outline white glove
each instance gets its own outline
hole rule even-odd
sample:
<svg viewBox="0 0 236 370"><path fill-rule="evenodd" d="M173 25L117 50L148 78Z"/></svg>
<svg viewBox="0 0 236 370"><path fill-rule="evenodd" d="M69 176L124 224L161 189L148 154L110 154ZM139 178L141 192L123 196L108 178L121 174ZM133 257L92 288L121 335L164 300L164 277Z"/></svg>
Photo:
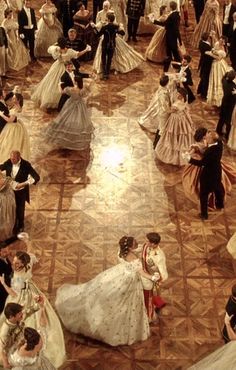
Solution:
<svg viewBox="0 0 236 370"><path fill-rule="evenodd" d="M23 39L25 38L24 34L20 34L20 38Z"/></svg>
<svg viewBox="0 0 236 370"><path fill-rule="evenodd" d="M90 45L87 44L86 47L87 52L91 51L91 49L92 49Z"/></svg>

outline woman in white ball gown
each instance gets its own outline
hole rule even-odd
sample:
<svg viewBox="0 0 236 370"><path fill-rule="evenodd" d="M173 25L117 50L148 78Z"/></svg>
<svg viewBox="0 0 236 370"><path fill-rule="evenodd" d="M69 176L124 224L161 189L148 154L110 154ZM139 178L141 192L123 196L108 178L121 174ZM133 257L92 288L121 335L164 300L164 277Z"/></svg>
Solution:
<svg viewBox="0 0 236 370"><path fill-rule="evenodd" d="M115 266L102 272L93 279L86 283L77 285L66 284L59 288L57 292L55 305L58 313L63 323L68 330L74 333L78 333L101 341L109 344L113 346L124 345L130 345L138 341L146 340L150 334L149 324L146 310L144 302L144 296L141 275L153 281L156 280L156 276L147 274L143 271L141 262L134 251L137 247L137 243L133 237L124 236L119 240L120 250L119 256L122 262Z"/></svg>
<svg viewBox="0 0 236 370"><path fill-rule="evenodd" d="M57 108L61 95L59 87L60 79L62 75L65 71L65 62L69 61L74 58L76 59L92 49L88 44L82 52L78 52L70 48L66 48L67 42L65 38L62 37L58 39L57 45L53 45L49 47L48 51L56 60L51 66L47 73L34 90L31 99L38 106L42 109L49 109L47 108L55 109Z"/></svg>
<svg viewBox="0 0 236 370"><path fill-rule="evenodd" d="M57 9L54 4L50 0L46 0L45 2L39 11L41 15L41 17L38 23L38 29L36 38L35 43L35 57L47 57L51 55L47 52L49 47L57 42L58 38L62 36L63 34L62 26L56 16Z"/></svg>
<svg viewBox="0 0 236 370"><path fill-rule="evenodd" d="M4 241L5 240L13 235L13 230L15 222L15 213L16 209L15 200L15 196L14 192L11 187L11 182L12 182L11 178L5 178L1 171L0 172L0 241Z"/></svg>

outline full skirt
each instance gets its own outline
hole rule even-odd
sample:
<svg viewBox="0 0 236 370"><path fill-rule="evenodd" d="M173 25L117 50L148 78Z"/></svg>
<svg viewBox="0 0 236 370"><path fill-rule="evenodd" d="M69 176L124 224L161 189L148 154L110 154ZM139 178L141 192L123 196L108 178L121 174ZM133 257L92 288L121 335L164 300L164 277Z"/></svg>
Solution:
<svg viewBox="0 0 236 370"><path fill-rule="evenodd" d="M3 241L13 235L13 230L15 222L15 213L16 209L15 200L15 195L9 184L6 187L0 191L0 241Z"/></svg>
<svg viewBox="0 0 236 370"><path fill-rule="evenodd" d="M50 108L55 109L58 107L59 99L60 101L61 93L59 87L60 79L62 75L65 71L65 65L60 60L56 60L51 66L47 73L41 81L36 87L30 99L38 106L42 109L46 109Z"/></svg>
<svg viewBox="0 0 236 370"><path fill-rule="evenodd" d="M229 137L228 142L227 144L230 149L235 150L236 150L236 105L233 111L231 123L231 128Z"/></svg>
<svg viewBox="0 0 236 370"><path fill-rule="evenodd" d="M177 165L181 166L186 164L186 160L182 157L182 153L188 151L190 147L193 143L193 137L195 130L192 120L189 113L185 111L182 112L172 113L167 121L160 139L155 149L156 153L158 159L163 162L169 164Z"/></svg>
<svg viewBox="0 0 236 370"><path fill-rule="evenodd" d="M165 62L163 61L167 58L166 47L166 32L164 27L159 27L153 36L146 50L145 57L149 60L153 62L160 63Z"/></svg>
<svg viewBox="0 0 236 370"><path fill-rule="evenodd" d="M229 240L227 244L226 248L233 258L236 259L236 231Z"/></svg>
<svg viewBox="0 0 236 370"><path fill-rule="evenodd" d="M0 135L0 158L1 164L8 159L10 154L12 150L16 150L20 152L22 157L26 160L30 160L30 141L28 133L26 128L23 122L19 120L15 123L7 123L4 127Z"/></svg>
<svg viewBox="0 0 236 370"><path fill-rule="evenodd" d="M38 29L37 36L35 42L35 56L38 57L48 57L51 55L47 52L49 47L57 42L58 38L62 36L63 32L61 24L57 18L55 16L55 23L51 26L49 27L46 23L42 17L39 21L38 24Z"/></svg>
<svg viewBox="0 0 236 370"><path fill-rule="evenodd" d="M116 45L112 61L111 69L113 69L121 73L127 73L136 68L144 61L144 58L122 39L121 37L117 36L116 39ZM98 73L102 73L102 62L101 58L102 52L102 38L101 38L98 46L93 65L93 69Z"/></svg>
<svg viewBox="0 0 236 370"><path fill-rule="evenodd" d="M236 366L236 359L235 355L236 349L236 341L232 341L218 349L208 356L189 368L188 370L224 370L222 369L229 370L235 370Z"/></svg>
<svg viewBox="0 0 236 370"><path fill-rule="evenodd" d="M199 22L196 26L192 37L192 46L197 49L198 48L201 37L204 32L209 32L212 30L216 32L216 40L218 40L222 34L222 22L219 16L215 16L215 13L207 11L202 13L202 15Z"/></svg>
<svg viewBox="0 0 236 370"><path fill-rule="evenodd" d="M30 60L29 53L21 39L16 37L14 31L10 33L12 37L8 37L8 45L7 62L8 68L13 70L18 71L27 66Z"/></svg>
<svg viewBox="0 0 236 370"><path fill-rule="evenodd" d="M142 283L139 274L131 272L124 266L124 262L117 265L101 273L92 280L84 284L78 285L74 285L66 284L58 289L55 304L60 317L63 323L67 329L74 333L78 333L104 342L114 346L131 344L138 341L146 340L150 334L148 319L145 307Z"/></svg>
<svg viewBox="0 0 236 370"><path fill-rule="evenodd" d="M48 142L53 144L57 147L69 149L74 150L83 150L89 148L91 140L92 133L94 129L90 118L90 114L86 106L85 102L81 98L78 100L74 100L73 98L69 98L64 105L62 110L56 118L48 128L46 132L46 137Z"/></svg>
<svg viewBox="0 0 236 370"><path fill-rule="evenodd" d="M222 79L226 72L232 69L223 58L220 60L214 60L212 64L209 80L209 83L207 95L207 103L214 106L220 107L221 105L222 100L223 96Z"/></svg>

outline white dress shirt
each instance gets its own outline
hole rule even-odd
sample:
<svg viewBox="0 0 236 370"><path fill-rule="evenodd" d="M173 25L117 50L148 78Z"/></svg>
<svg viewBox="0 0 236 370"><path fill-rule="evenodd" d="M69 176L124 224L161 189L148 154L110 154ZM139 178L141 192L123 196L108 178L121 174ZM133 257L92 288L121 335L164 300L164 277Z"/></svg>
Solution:
<svg viewBox="0 0 236 370"><path fill-rule="evenodd" d="M24 26L24 29L33 29L33 26L31 17L31 13L30 8L28 8L24 6L24 9L26 13L28 20L28 26Z"/></svg>
<svg viewBox="0 0 236 370"><path fill-rule="evenodd" d="M16 177L20 167L21 160L19 160L16 164L13 164L12 168L11 177L14 181ZM33 184L35 181L30 174L29 176L28 174L28 178L26 182L29 185Z"/></svg>
<svg viewBox="0 0 236 370"><path fill-rule="evenodd" d="M227 25L229 24L229 17L231 5L231 3L227 5L226 4L225 10L223 23Z"/></svg>

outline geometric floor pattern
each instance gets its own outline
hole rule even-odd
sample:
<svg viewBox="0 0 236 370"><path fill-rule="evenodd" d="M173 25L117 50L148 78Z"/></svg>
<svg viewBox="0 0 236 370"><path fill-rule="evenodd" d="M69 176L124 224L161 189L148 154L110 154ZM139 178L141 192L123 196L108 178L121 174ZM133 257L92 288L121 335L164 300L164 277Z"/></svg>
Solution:
<svg viewBox="0 0 236 370"><path fill-rule="evenodd" d="M221 333L225 304L235 281L236 264L225 248L228 239L236 230L236 187L228 198L224 212L211 212L208 221L202 222L198 217L198 206L184 196L181 180L182 169L157 162L152 147L152 139L138 124L137 119L147 107L162 72L161 66L146 61L137 69L125 75L112 75L109 81L103 82L99 80L95 83L89 103L95 130L90 152L75 152L64 150L53 151L39 160L36 154L40 152L40 135L56 113L47 113L35 108L30 100L32 88L44 76L52 61L43 59L25 71L9 74L6 87L21 86L25 100L24 112L25 122L31 138L32 163L40 174L41 180L35 187L31 186L31 202L26 211L26 230L30 236L30 247L40 260L34 270L34 279L53 304L56 290L63 282L82 283L94 277L100 272L116 264L119 237L126 234L135 236L142 244L148 231L158 231L162 238L161 245L166 254L169 277L163 288L162 294L167 303L151 328L152 336L145 342L113 348L88 339L83 340L65 331L68 359L62 370L176 370L184 369L222 344ZM198 99L191 106L191 115L196 126L203 125L213 129L217 121L217 112ZM152 36L140 36L138 44L133 46L143 54ZM192 66L196 92L198 55L190 51L194 60ZM191 28L181 30L188 50ZM224 157L235 163L235 154L224 148ZM115 163L109 159L115 148L120 154ZM26 248L22 241L14 244L15 249ZM93 66L89 64L83 69L91 71ZM37 9L43 1L35 1Z"/></svg>

